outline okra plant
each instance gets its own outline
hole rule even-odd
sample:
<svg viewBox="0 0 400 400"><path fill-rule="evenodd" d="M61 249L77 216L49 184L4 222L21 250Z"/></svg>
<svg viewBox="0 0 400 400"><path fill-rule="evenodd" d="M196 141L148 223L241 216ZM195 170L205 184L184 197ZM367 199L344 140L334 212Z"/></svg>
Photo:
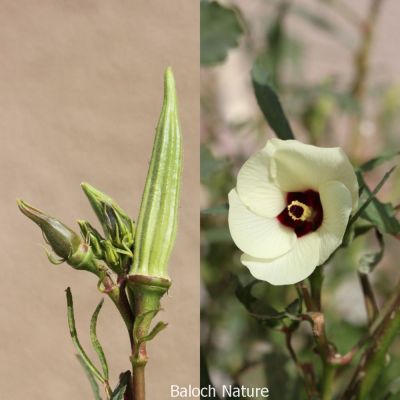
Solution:
<svg viewBox="0 0 400 400"><path fill-rule="evenodd" d="M95 399L101 399L98 382L103 386L105 399L145 400L145 369L148 359L146 343L152 340L168 324L159 321L152 327L153 320L160 311L160 302L171 284L167 269L170 255L175 241L182 166L182 151L181 134L179 125L175 84L172 71L169 67L165 72L164 89L164 100L158 124L148 173L137 223L110 197L87 183L82 183L82 188L90 203L103 229L103 235L99 232L87 221L79 220L80 235L55 218L50 216L21 200L16 200L21 212L39 226L49 247L48 258L54 264L66 262L76 270L84 270L96 275L98 279L97 289L112 300L120 314L126 326L131 346L130 360L132 365L132 370L120 374L118 385L113 389L110 385L109 370L106 357L96 334L97 319L103 303L103 298L94 311L90 326L90 335L91 341L100 361L101 369L89 358L79 341L75 325L72 293L69 287L66 291L69 330L80 361L90 379Z"/></svg>

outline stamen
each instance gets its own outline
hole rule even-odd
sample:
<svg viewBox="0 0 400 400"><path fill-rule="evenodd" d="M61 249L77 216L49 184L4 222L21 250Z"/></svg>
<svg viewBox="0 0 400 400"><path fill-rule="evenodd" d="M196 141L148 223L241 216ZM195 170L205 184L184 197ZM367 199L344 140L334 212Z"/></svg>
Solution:
<svg viewBox="0 0 400 400"><path fill-rule="evenodd" d="M312 219L314 212L312 207L310 207L303 203L297 200L293 200L288 206L288 213L291 218L295 221L308 221L312 220Z"/></svg>

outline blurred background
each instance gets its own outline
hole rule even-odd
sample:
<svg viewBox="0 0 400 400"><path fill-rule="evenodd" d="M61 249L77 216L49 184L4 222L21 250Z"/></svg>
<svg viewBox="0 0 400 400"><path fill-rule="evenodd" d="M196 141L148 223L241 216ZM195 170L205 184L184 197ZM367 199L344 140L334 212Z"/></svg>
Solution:
<svg viewBox="0 0 400 400"><path fill-rule="evenodd" d="M170 273L173 283L168 295L163 300L164 311L159 316L170 325L149 346L150 360L147 369L147 391L149 400L169 398L170 384L197 385L199 378L199 265L198 190L199 162L198 139L199 115L198 99L199 83L199 4L184 0L162 1L41 1L0 1L0 164L1 202L0 213L1 271L2 281L0 315L0 398L5 399L92 399L88 381L75 357L75 350L68 331L65 289L70 286L73 293L78 334L85 349L90 350L89 327L90 318L102 295L96 289L97 279L87 272L75 271L66 264L55 266L50 264L42 247L44 243L40 230L19 212L14 199L22 198L78 230L76 219L87 219L99 227L94 214L80 187L82 181L89 182L111 196L135 219L138 213L163 95L163 72L168 65L173 68L176 80L184 145L184 170L178 236L170 263ZM129 341L123 321L107 298L98 320L98 335L109 361L113 388L119 373L129 368Z"/></svg>
<svg viewBox="0 0 400 400"><path fill-rule="evenodd" d="M273 399L301 399L306 398L294 366L284 345L285 337L272 326L260 323L250 316L237 297L240 287L252 281L249 271L239 263L240 252L232 242L227 227L226 203L229 190L235 186L237 172L247 158L263 146L274 134L268 126L257 104L252 85L250 71L256 59L261 60L278 95L297 139L320 146L342 146L355 166L390 149L400 148L400 61L398 50L400 3L395 1L357 0L351 2L339 0L231 0L214 3L202 1L201 28L201 144L202 262L201 331L203 351L211 379L216 387L230 383L269 387ZM328 335L342 354L349 350L367 330L367 316L357 274L363 256L380 248L372 232L355 240L349 248L340 251L326 269L327 275L322 299L328 320ZM398 233L383 230L385 245L384 257L371 275L379 306L383 303L400 277L398 262L400 254ZM398 399L398 372L400 368L400 343L399 339L391 348L391 359L371 394L371 399ZM252 287L251 294L267 304L281 310L297 297L293 288L276 287L260 282ZM303 326L294 338L294 347L302 361L317 365L319 360L312 352L312 340L308 328ZM396 214L400 200L400 172L397 168L378 196L383 203L392 202ZM398 163L396 159L366 175L367 183L373 188L388 169ZM349 368L343 375L340 385L345 385L352 376Z"/></svg>

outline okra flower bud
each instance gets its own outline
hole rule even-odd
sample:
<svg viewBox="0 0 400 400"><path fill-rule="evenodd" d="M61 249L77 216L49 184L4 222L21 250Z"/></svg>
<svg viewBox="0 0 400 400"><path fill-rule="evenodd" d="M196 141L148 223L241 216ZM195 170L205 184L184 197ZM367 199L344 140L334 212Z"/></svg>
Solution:
<svg viewBox="0 0 400 400"><path fill-rule="evenodd" d="M58 220L44 213L21 200L17 200L18 206L22 213L38 225L41 229L46 240L52 248L55 254L61 258L61 261L65 261L76 269L82 269L97 273L97 270L92 250L88 244L81 240L80 236Z"/></svg>
<svg viewBox="0 0 400 400"><path fill-rule="evenodd" d="M87 197L101 224L107 239L111 240L112 243L119 248L129 250L133 244L134 238L134 232L135 228L133 220L124 212L112 198L87 183L82 183L82 188Z"/></svg>
<svg viewBox="0 0 400 400"><path fill-rule="evenodd" d="M103 240L102 242L102 246L104 250L104 259L107 264L112 270L118 274L122 273L122 269L120 263L120 257L118 253L112 244L109 240Z"/></svg>
<svg viewBox="0 0 400 400"><path fill-rule="evenodd" d="M181 176L182 162L182 152L181 135L178 118L176 91L172 70L168 68L165 73L164 84L164 99L160 118L156 130L156 134L148 173L140 209L135 239L134 261L129 275L147 275L168 278L167 265L176 236L177 224L177 215Z"/></svg>
<svg viewBox="0 0 400 400"><path fill-rule="evenodd" d="M77 220L78 224L80 227L81 233L86 242L90 245L96 258L101 259L103 258L103 250L100 243L104 240L100 234L89 222L82 220Z"/></svg>

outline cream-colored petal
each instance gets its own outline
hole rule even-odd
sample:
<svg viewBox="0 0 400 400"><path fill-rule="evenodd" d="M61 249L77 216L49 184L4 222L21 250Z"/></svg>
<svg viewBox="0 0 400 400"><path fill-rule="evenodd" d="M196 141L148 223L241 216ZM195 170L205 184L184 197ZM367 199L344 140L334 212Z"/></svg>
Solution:
<svg viewBox="0 0 400 400"><path fill-rule="evenodd" d="M241 262L249 268L251 274L257 279L266 281L274 285L284 285L293 284L305 279L310 276L318 264L319 258L320 239L318 234L315 232L297 239L294 248L289 252L279 257L271 259L256 258L244 253L241 258Z"/></svg>
<svg viewBox="0 0 400 400"><path fill-rule="evenodd" d="M358 202L358 184L354 170L348 158L341 148L323 148L305 144L295 140L286 140L272 139L270 148L274 148L272 155L270 170L273 177L280 188L285 191L302 191L308 189L317 190L322 183L335 180L343 183L351 193L353 211L357 208Z"/></svg>
<svg viewBox="0 0 400 400"><path fill-rule="evenodd" d="M229 227L232 238L235 243L242 251L255 257L264 257L273 258L281 255L289 251L293 246L296 240L294 231L281 225L276 218L270 218L262 217L249 210L241 201L235 189L229 193L229 215L228 219Z"/></svg>
<svg viewBox="0 0 400 400"><path fill-rule="evenodd" d="M240 198L247 207L258 215L272 218L277 216L286 207L285 195L276 185L269 175L269 162L268 155L263 150L248 159L239 171L237 179L237 190Z"/></svg>
<svg viewBox="0 0 400 400"><path fill-rule="evenodd" d="M352 209L352 201L350 193L346 186L342 183L337 181L331 181L323 184L319 187L320 198L323 210L323 220L321 226L317 231L321 238L320 255L319 264L321 264L327 260L334 250L341 244L349 219Z"/></svg>

